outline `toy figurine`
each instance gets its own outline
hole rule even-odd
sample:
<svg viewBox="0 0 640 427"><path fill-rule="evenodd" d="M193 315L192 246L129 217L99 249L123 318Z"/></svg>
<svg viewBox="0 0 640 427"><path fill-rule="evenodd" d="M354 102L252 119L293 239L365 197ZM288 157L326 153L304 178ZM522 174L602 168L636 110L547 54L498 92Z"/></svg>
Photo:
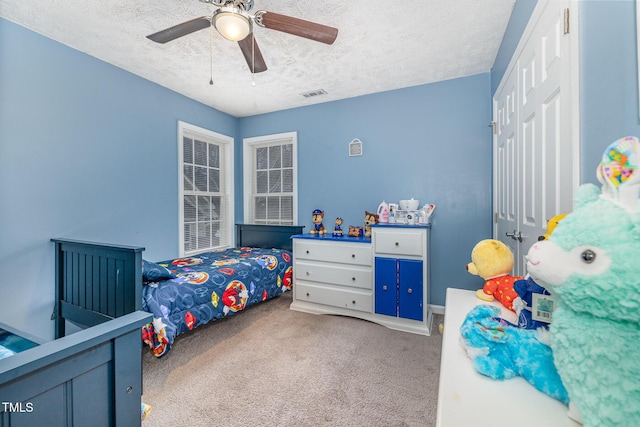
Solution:
<svg viewBox="0 0 640 427"><path fill-rule="evenodd" d="M317 234L322 235L326 233L326 230L322 222L323 220L324 215L324 211L323 211L319 209L315 209L312 214L312 221L314 224L314 228L309 232L312 234Z"/></svg>
<svg viewBox="0 0 640 427"><path fill-rule="evenodd" d="M378 223L378 221L379 215L366 211L365 212L365 217L364 221L365 225L365 233L364 233L366 237L371 237L372 232L371 231L371 225Z"/></svg>
<svg viewBox="0 0 640 427"><path fill-rule="evenodd" d="M352 226L350 225L349 227L348 236L353 237L359 237L363 235L363 228L358 226Z"/></svg>
<svg viewBox="0 0 640 427"><path fill-rule="evenodd" d="M339 217L335 219L335 225L333 235L335 237L343 237L343 232L341 228L342 222L343 224L343 219Z"/></svg>

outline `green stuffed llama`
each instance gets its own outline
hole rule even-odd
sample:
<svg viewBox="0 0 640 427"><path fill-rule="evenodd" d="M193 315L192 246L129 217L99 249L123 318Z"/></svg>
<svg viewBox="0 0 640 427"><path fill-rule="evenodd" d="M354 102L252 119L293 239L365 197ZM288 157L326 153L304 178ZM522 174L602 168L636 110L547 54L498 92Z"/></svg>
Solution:
<svg viewBox="0 0 640 427"><path fill-rule="evenodd" d="M559 302L550 327L552 349L555 363L572 402L580 413L584 426L640 426L640 167L640 142L634 137L626 137L617 141L608 147L598 168L598 178L602 185L602 192L591 183L581 186L577 195L575 209L561 221L548 240L535 243L527 254L527 268L532 278L549 289Z"/></svg>

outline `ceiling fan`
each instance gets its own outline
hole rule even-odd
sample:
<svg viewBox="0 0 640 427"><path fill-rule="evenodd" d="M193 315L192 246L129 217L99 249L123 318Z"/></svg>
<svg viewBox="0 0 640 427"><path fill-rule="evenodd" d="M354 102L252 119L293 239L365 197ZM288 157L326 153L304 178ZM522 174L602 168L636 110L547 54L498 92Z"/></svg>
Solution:
<svg viewBox="0 0 640 427"><path fill-rule="evenodd" d="M253 15L248 13L253 7L253 0L199 0L204 3L210 3L218 7L211 16L202 16L176 25L147 36L150 40L160 43L165 43L208 27L212 26L225 38L232 41L237 41L242 52L252 73L258 73L268 70L253 35L253 23L262 27L286 33L331 45L337 37L338 29L324 25L264 10L256 11Z"/></svg>

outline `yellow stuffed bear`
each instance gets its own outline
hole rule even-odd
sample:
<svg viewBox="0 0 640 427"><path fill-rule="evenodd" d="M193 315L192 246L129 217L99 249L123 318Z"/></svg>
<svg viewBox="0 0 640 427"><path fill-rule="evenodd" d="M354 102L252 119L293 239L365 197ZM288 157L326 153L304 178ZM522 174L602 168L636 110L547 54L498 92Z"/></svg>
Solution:
<svg viewBox="0 0 640 427"><path fill-rule="evenodd" d="M477 297L486 301L492 301L496 299L500 302L508 309L515 312L513 305L513 301L519 296L514 290L513 285L516 280L522 279L522 276L512 276L509 274L513 267L514 263L514 258L510 249L503 243L497 240L491 239L486 239L477 243L473 249L471 256L472 262L466 266L468 272L474 275L477 275L485 279L484 287L476 292Z"/></svg>

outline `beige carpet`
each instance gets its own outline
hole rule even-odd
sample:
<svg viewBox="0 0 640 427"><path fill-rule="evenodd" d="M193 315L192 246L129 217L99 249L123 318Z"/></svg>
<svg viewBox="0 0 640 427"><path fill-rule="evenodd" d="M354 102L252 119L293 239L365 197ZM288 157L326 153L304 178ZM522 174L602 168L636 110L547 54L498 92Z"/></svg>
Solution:
<svg viewBox="0 0 640 427"><path fill-rule="evenodd" d="M210 324L177 338L171 351L163 359L156 359L146 350L143 357L144 402L154 407L143 427L182 426L358 426L435 426L440 358L442 338L437 327L443 316L435 316L433 336L428 337L391 330L376 324L347 317L306 314L290 310L291 292L231 317Z"/></svg>

